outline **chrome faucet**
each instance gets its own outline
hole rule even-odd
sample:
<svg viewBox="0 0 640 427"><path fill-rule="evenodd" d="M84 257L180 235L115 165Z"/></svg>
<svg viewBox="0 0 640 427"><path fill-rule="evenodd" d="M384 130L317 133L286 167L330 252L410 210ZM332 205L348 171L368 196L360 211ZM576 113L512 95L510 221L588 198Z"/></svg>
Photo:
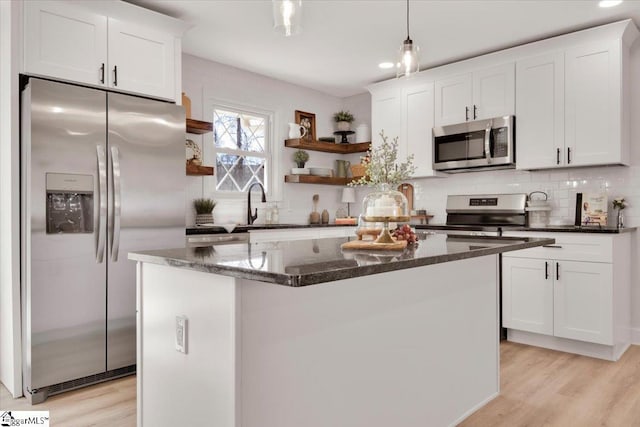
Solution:
<svg viewBox="0 0 640 427"><path fill-rule="evenodd" d="M251 192L252 188L256 185L260 187L262 193L261 200L263 203L266 202L266 198L264 188L262 184L257 181L249 186L248 191L247 189L248 195L248 203L247 220L247 224L252 224L256 220L258 215L257 212L257 207L255 210L255 214L252 214L251 203Z"/></svg>

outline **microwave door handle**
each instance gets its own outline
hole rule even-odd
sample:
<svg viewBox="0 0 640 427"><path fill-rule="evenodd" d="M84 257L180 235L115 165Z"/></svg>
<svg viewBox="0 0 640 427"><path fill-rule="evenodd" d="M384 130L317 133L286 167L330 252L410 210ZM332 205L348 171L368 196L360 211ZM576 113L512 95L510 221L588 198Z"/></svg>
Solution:
<svg viewBox="0 0 640 427"><path fill-rule="evenodd" d="M491 163L491 156L490 143L491 131L492 127L491 123L488 123L485 130L484 146L485 156L487 160L487 163Z"/></svg>

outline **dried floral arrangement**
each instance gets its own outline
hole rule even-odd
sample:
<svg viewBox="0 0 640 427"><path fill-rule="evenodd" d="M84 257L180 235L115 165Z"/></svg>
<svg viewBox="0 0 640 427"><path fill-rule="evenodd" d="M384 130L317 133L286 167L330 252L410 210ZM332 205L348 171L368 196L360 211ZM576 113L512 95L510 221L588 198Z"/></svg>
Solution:
<svg viewBox="0 0 640 427"><path fill-rule="evenodd" d="M408 179L414 174L416 168L413 164L414 155L410 154L403 163L397 164L398 142L397 136L390 143L385 135L383 130L379 135L382 140L382 144L371 148L367 153L366 157L368 161L363 163L366 169L365 175L347 185L352 186L360 186L362 185L375 186L379 184L388 184L395 186Z"/></svg>

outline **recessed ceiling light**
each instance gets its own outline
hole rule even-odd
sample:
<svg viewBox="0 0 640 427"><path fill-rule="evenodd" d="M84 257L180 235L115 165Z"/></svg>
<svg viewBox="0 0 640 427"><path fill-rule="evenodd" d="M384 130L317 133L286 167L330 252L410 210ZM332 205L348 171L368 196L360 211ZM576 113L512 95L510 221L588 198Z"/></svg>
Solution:
<svg viewBox="0 0 640 427"><path fill-rule="evenodd" d="M603 0L599 1L599 6L603 8L606 8L616 6L622 3L623 0Z"/></svg>
<svg viewBox="0 0 640 427"><path fill-rule="evenodd" d="M383 62L378 65L380 69L389 69L394 67L394 63L390 62Z"/></svg>

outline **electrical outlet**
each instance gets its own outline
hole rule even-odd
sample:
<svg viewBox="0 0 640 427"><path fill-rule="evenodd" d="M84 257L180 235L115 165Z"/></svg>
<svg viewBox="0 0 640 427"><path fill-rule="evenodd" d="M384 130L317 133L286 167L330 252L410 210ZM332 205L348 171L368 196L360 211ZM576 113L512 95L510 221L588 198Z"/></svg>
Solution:
<svg viewBox="0 0 640 427"><path fill-rule="evenodd" d="M188 331L187 327L188 323L188 320L186 316L176 316L175 333L175 345L176 351L187 354L187 339Z"/></svg>

